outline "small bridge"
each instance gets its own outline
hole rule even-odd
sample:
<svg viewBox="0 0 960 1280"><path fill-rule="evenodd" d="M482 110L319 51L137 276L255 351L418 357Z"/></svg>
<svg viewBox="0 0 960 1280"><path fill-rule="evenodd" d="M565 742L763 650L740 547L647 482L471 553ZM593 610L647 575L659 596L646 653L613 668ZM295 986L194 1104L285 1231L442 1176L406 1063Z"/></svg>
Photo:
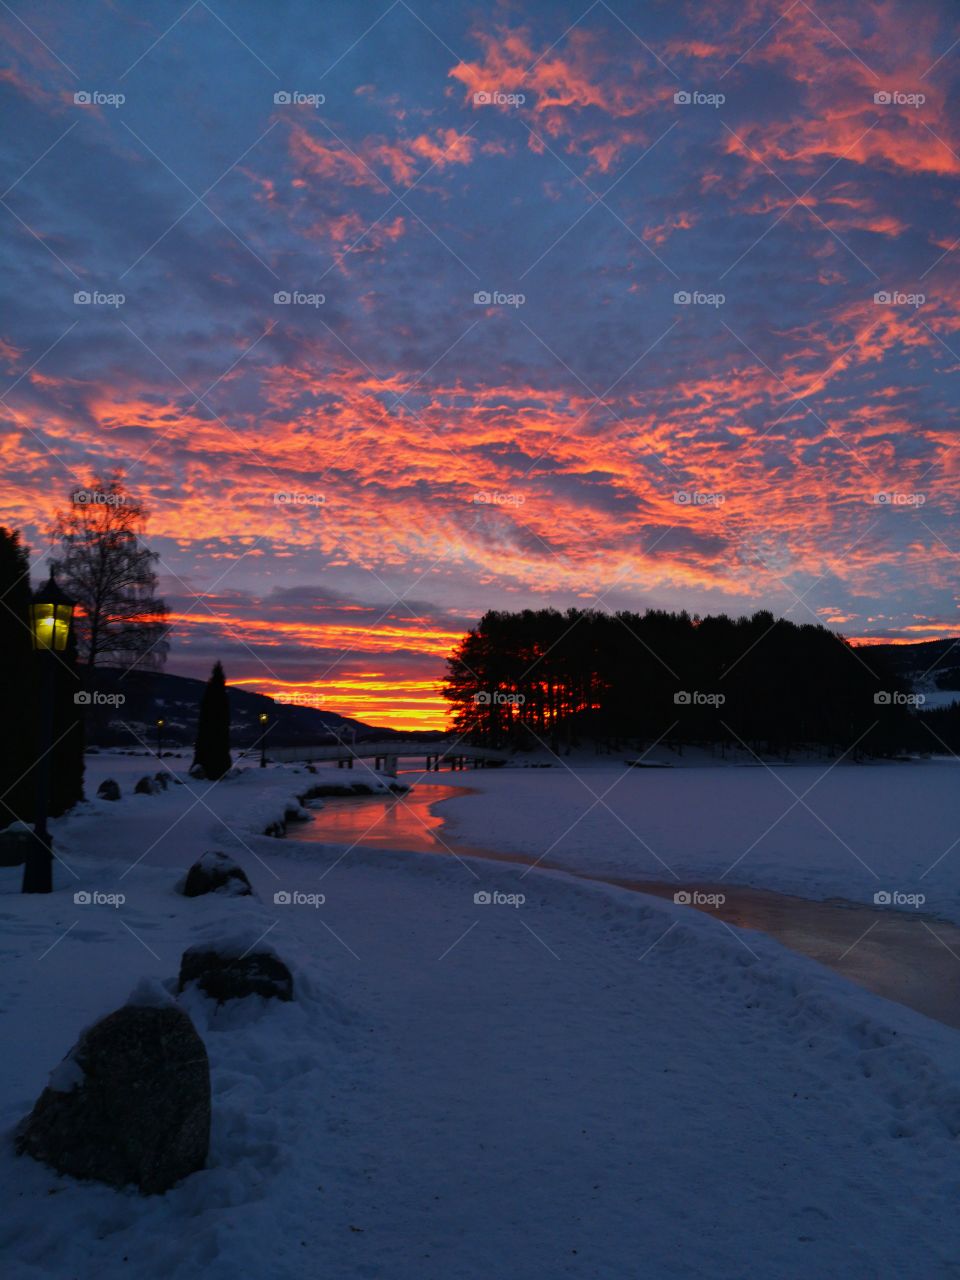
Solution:
<svg viewBox="0 0 960 1280"><path fill-rule="evenodd" d="M501 764L508 759L508 752L496 749L471 746L456 739L441 740L429 742L397 739L377 741L365 741L267 749L267 758L279 762L336 762L339 768L353 768L355 760L372 760L374 769L395 777L399 759L424 759L424 771L439 771L444 764L451 770L488 767Z"/></svg>

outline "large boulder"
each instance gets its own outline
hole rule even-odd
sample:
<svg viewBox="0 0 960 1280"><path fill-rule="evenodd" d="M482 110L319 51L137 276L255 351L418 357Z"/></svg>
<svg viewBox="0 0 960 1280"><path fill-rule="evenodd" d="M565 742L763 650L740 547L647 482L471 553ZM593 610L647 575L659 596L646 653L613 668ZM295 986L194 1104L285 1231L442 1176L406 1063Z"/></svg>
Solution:
<svg viewBox="0 0 960 1280"><path fill-rule="evenodd" d="M212 893L220 893L232 896L248 896L253 894L252 887L245 871L226 854L216 851L211 851L206 853L190 867L182 886L182 893L190 898Z"/></svg>
<svg viewBox="0 0 960 1280"><path fill-rule="evenodd" d="M134 788L135 794L144 794L151 795L155 794L158 789L157 785L153 779L145 775L139 779Z"/></svg>
<svg viewBox="0 0 960 1280"><path fill-rule="evenodd" d="M191 983L220 1004L232 999L239 999L254 995L288 1001L293 999L293 977L287 965L268 947L261 945L245 950L242 939L234 942L202 943L187 949L182 956L179 977L179 988L181 992Z"/></svg>
<svg viewBox="0 0 960 1280"><path fill-rule="evenodd" d="M209 1063L205 1047L187 1014L172 1003L127 1005L88 1028L58 1068L51 1074L50 1083L16 1133L16 1149L74 1177L101 1181L118 1188L133 1184L146 1194L163 1193L188 1175L204 1167L209 1146L211 1103Z"/></svg>
<svg viewBox="0 0 960 1280"><path fill-rule="evenodd" d="M118 784L114 779L110 778L101 782L98 788L97 795L98 798L110 801L119 801L121 797L121 792Z"/></svg>

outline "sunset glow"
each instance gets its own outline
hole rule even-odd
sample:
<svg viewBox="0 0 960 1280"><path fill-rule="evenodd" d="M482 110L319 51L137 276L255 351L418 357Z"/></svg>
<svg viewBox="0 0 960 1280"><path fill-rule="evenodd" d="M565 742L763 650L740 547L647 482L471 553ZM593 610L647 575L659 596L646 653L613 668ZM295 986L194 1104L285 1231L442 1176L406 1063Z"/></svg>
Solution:
<svg viewBox="0 0 960 1280"><path fill-rule="evenodd" d="M20 6L30 27L6 17L9 64L0 85L8 127L4 320L0 329L3 524L22 528L36 559L46 556L53 513L93 473L117 468L150 509L149 539L173 626L168 671L203 676L219 657L232 684L394 728L442 728L444 658L485 609L536 606L740 613L766 607L797 622L821 621L861 644L960 635L957 434L960 152L952 7L936 1L778 6L762 0L646 7L507 5L469 11L435 1L418 7L297 6L297 22L277 23L268 6L235 4L221 22L203 5L163 12L121 3L99 24L85 10Z"/></svg>

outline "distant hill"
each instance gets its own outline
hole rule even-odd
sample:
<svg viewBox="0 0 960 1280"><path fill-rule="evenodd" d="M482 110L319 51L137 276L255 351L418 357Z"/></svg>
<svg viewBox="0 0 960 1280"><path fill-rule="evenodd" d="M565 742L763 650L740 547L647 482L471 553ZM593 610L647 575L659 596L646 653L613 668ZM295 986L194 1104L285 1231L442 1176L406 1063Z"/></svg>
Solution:
<svg viewBox="0 0 960 1280"><path fill-rule="evenodd" d="M871 645L862 647L865 656L883 664L887 669L910 685L914 692L924 694L927 708L946 705L955 699L960 700L960 639L939 639L901 645Z"/></svg>
<svg viewBox="0 0 960 1280"><path fill-rule="evenodd" d="M164 718L163 739L166 746L192 746L195 740L199 707L205 681L166 673L135 671L124 674L121 669L104 667L87 674L85 687L91 696L86 715L87 745L136 747L141 741L155 747L157 739L156 719ZM380 739L396 736L395 730L376 728L334 712L276 702L269 697L227 685L231 711L232 740L237 748L252 744L260 735L259 714L265 711L270 717L269 744L276 747L337 741L338 736L350 741L355 731L357 741L374 736ZM104 699L123 698L124 702L115 704Z"/></svg>

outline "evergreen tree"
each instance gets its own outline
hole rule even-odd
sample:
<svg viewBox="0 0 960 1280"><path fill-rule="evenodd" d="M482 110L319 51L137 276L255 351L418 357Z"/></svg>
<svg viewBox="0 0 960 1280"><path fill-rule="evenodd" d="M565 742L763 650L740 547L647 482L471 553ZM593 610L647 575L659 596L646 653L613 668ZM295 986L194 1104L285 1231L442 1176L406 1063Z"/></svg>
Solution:
<svg viewBox="0 0 960 1280"><path fill-rule="evenodd" d="M215 665L205 688L201 702L193 768L200 768L206 778L214 780L221 778L230 768L232 763L229 744L230 728L230 708L222 664L218 661Z"/></svg>
<svg viewBox="0 0 960 1280"><path fill-rule="evenodd" d="M910 748L921 726L903 696L907 688L869 653L819 625L798 625L764 611L734 620L724 615L703 618L651 609L645 613L548 610L486 613L449 659L444 695L450 703L454 730L479 745L525 749L546 747L557 753L589 738L599 750L621 750L623 744L663 741L679 750L686 743L787 756L798 748L885 755Z"/></svg>

